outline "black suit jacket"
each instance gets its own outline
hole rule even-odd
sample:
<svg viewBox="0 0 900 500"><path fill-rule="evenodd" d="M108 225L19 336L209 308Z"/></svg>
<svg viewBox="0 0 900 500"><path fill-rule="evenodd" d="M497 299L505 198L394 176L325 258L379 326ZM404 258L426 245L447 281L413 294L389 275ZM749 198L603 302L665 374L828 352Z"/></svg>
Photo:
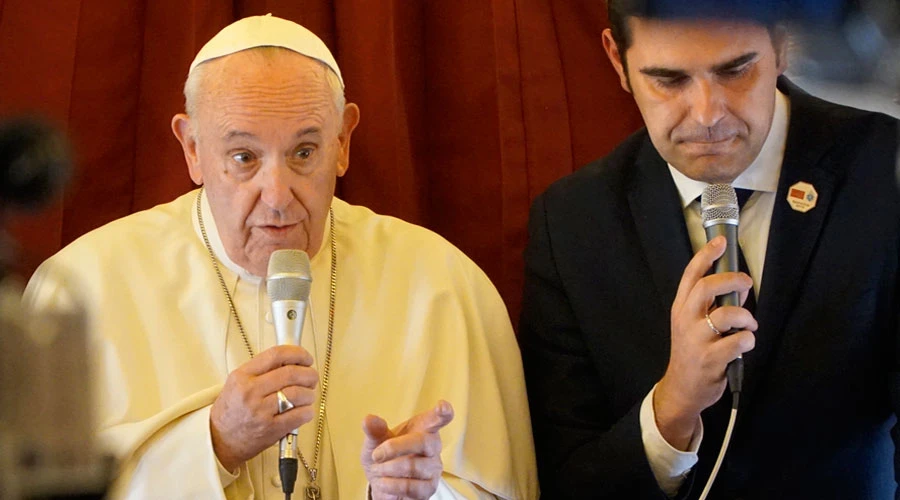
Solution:
<svg viewBox="0 0 900 500"><path fill-rule="evenodd" d="M790 127L768 242L756 315L759 325L755 350L745 355L745 383L734 437L710 498L895 499L897 462L892 434L900 396L898 319L900 308L900 199L894 168L898 145L898 122L890 117L835 105L812 97L783 80L778 85L790 98ZM665 164L642 129L605 157L556 182L534 202L530 216L524 299L520 335L544 498L665 498L653 476L642 446L639 422L640 403L667 368L670 344L670 309L683 271L692 254L677 190ZM727 423L729 394L703 414L705 432L698 461L678 496L697 498L711 471ZM806 213L795 212L786 201L788 188L800 180L812 184L819 194L816 207Z"/></svg>

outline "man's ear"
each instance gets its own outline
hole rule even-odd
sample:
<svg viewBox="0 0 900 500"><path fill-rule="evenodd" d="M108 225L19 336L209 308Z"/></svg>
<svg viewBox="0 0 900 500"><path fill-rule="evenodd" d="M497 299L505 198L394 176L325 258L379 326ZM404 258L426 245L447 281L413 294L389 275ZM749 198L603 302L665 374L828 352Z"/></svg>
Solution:
<svg viewBox="0 0 900 500"><path fill-rule="evenodd" d="M620 78L620 84L625 91L631 93L631 88L623 58L615 41L612 35L611 30L607 28L602 33L602 42L606 53L615 70Z"/></svg>
<svg viewBox="0 0 900 500"><path fill-rule="evenodd" d="M773 47L775 52L778 75L784 74L788 66L788 50L790 37L787 29L784 25L778 24L772 30L770 35L772 39Z"/></svg>
<svg viewBox="0 0 900 500"><path fill-rule="evenodd" d="M198 185L203 185L203 180L198 157L196 132L189 116L182 113L174 116L171 123L172 131L182 147L190 176L193 182Z"/></svg>
<svg viewBox="0 0 900 500"><path fill-rule="evenodd" d="M342 128L338 138L340 142L340 150L337 168L337 176L341 177L345 174L349 167L349 159L351 136L360 120L360 111L357 105L350 103L346 103L343 115Z"/></svg>

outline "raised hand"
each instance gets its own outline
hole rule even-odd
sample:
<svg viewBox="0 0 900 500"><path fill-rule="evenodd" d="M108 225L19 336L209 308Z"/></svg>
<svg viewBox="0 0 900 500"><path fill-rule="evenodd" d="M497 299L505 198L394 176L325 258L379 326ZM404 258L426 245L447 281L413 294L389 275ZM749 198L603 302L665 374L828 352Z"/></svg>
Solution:
<svg viewBox="0 0 900 500"><path fill-rule="evenodd" d="M442 446L439 430L452 421L454 415L452 407L448 402L441 400L434 408L414 416L393 429L389 429L384 419L370 414L364 419L363 428L366 437L361 454L361 461L371 488L373 500L426 499L434 495L444 468L440 457Z"/></svg>

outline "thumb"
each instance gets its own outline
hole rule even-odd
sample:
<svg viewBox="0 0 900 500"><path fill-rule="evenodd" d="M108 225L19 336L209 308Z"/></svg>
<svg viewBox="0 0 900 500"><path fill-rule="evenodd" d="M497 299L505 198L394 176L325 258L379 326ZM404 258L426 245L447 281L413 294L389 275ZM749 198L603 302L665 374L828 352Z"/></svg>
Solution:
<svg viewBox="0 0 900 500"><path fill-rule="evenodd" d="M450 403L441 399L434 408L414 416L410 421L407 429L410 431L416 431L430 433L436 433L442 428L451 422L454 417L454 412Z"/></svg>
<svg viewBox="0 0 900 500"><path fill-rule="evenodd" d="M362 429L365 435L361 456L364 465L372 464L372 451L383 442L393 436L386 421L380 417L373 415L367 415L364 419Z"/></svg>

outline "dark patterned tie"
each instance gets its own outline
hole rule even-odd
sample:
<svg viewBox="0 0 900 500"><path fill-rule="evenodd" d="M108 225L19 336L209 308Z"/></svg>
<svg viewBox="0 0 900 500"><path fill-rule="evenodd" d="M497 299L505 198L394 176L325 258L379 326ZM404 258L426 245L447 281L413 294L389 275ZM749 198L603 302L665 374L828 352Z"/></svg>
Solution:
<svg viewBox="0 0 900 500"><path fill-rule="evenodd" d="M749 189L735 188L739 206L742 211L747 201L755 191ZM743 307L753 314L755 314L756 306L756 300L754 288L751 288ZM742 251L739 244L738 248L739 270L752 277Z"/></svg>

